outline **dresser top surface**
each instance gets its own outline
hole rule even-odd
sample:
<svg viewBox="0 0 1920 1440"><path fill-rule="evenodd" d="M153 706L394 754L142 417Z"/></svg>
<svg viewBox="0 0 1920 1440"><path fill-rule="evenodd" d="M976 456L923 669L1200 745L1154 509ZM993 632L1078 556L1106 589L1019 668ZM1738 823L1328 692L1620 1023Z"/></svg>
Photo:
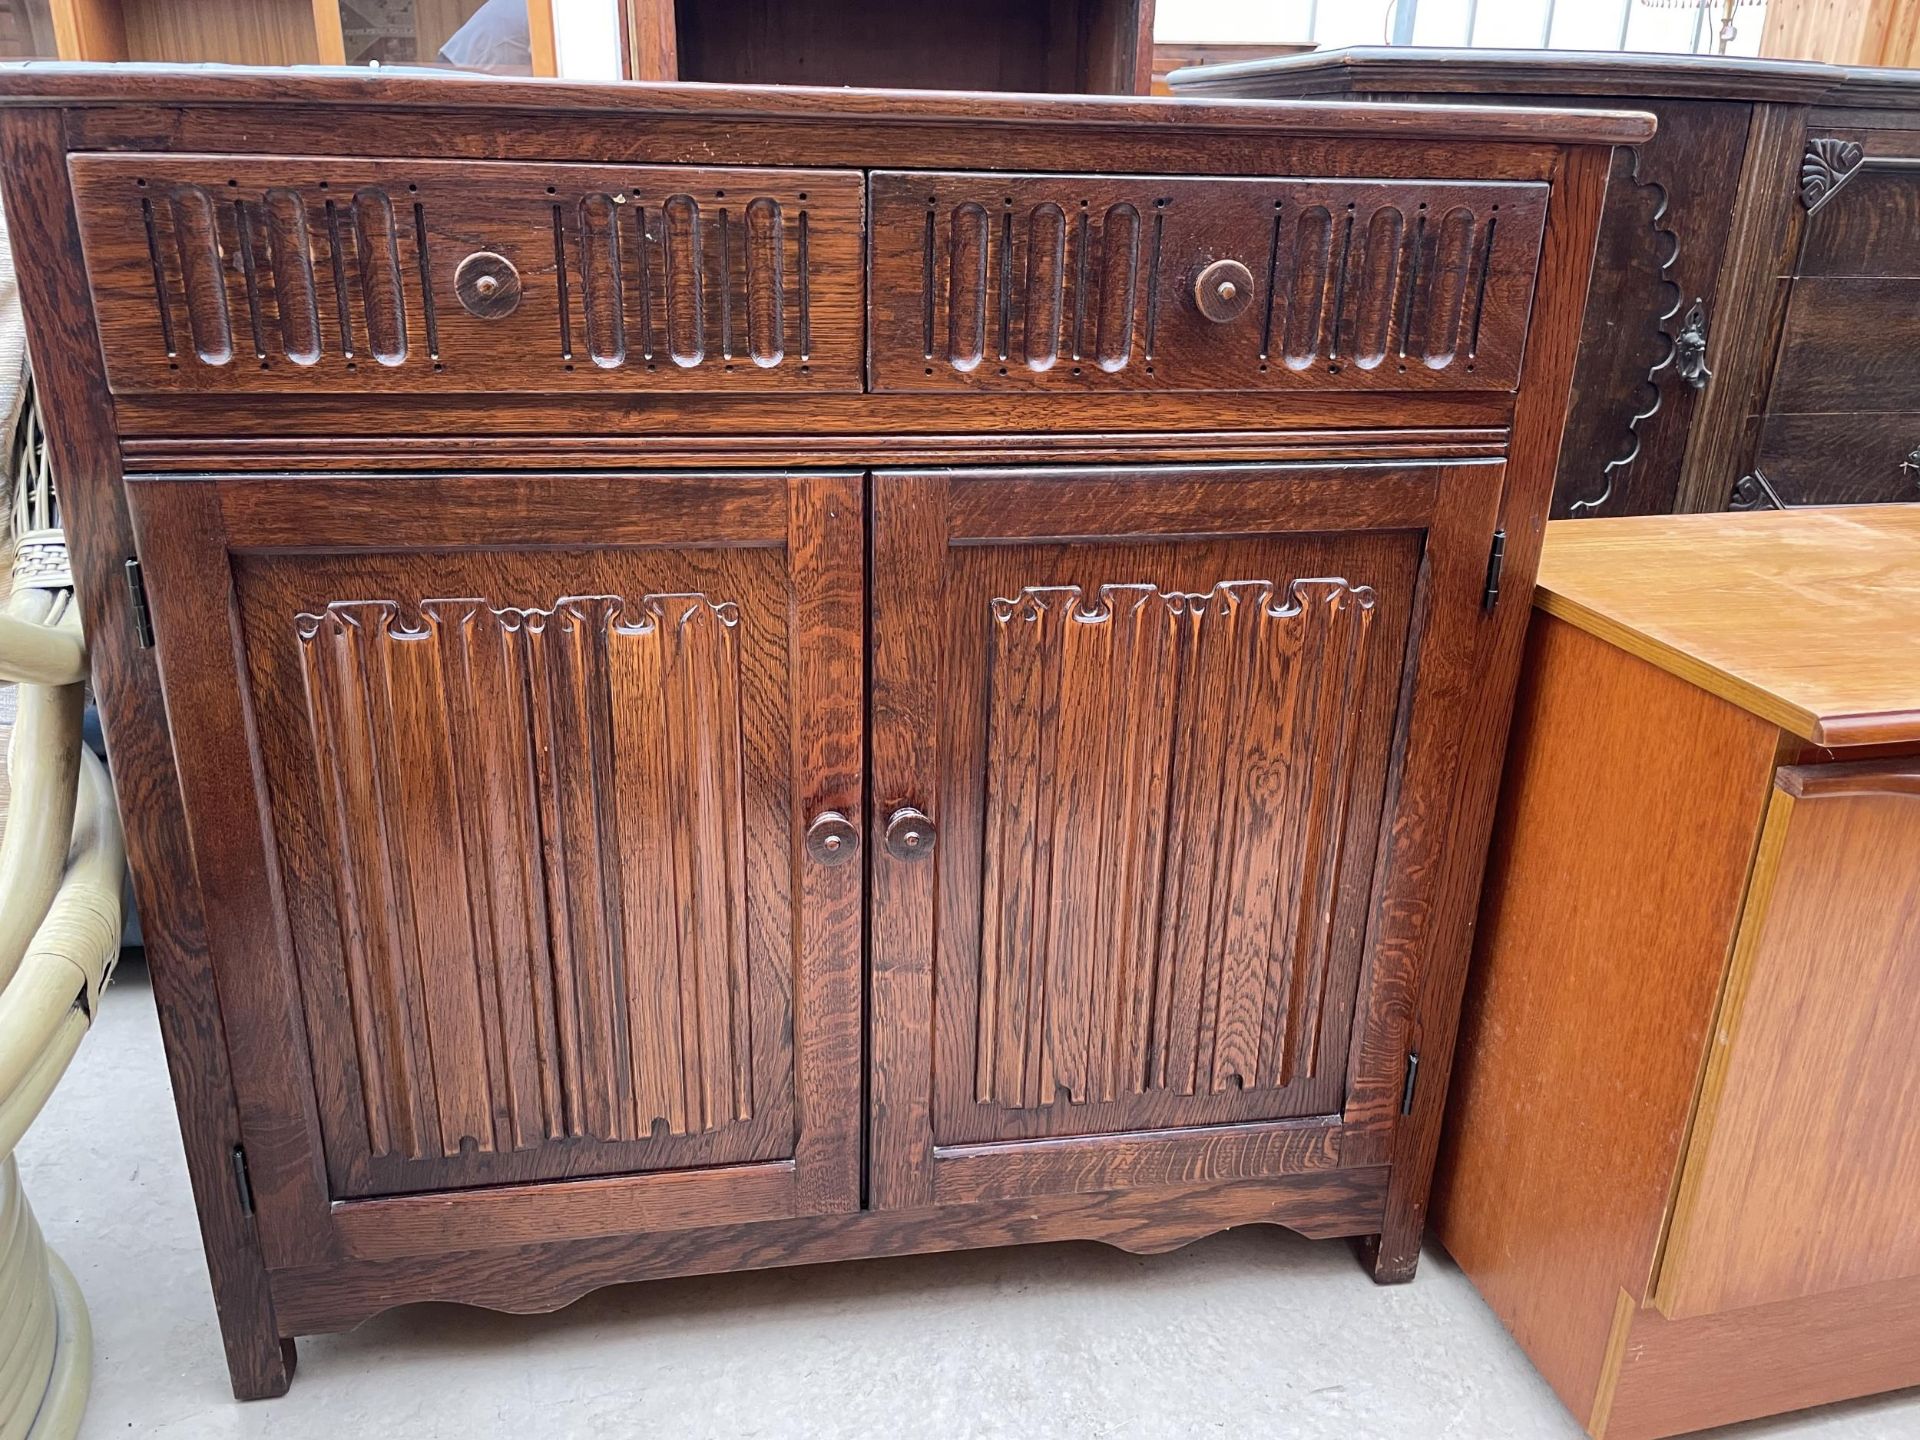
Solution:
<svg viewBox="0 0 1920 1440"><path fill-rule="evenodd" d="M1561 521L1549 526L1535 593L1535 605L1812 742L1832 746L1920 741L1920 505L1878 505L1804 510Z"/></svg>
<svg viewBox="0 0 1920 1440"><path fill-rule="evenodd" d="M1444 95L1581 95L1630 103L1657 98L1724 99L1905 108L1920 106L1920 74L1910 70L1840 66L1817 62L1674 54L1361 46L1176 70L1168 81L1177 92L1197 96L1398 93Z"/></svg>
<svg viewBox="0 0 1920 1440"><path fill-rule="evenodd" d="M1200 99L635 82L592 83L427 70L32 62L0 65L0 104L338 106L385 109L521 111L559 110L606 115L704 116L748 120L982 125L1175 126L1373 139L1442 139L1612 145L1636 143L1653 135L1654 117L1634 110L1366 104L1334 100Z"/></svg>

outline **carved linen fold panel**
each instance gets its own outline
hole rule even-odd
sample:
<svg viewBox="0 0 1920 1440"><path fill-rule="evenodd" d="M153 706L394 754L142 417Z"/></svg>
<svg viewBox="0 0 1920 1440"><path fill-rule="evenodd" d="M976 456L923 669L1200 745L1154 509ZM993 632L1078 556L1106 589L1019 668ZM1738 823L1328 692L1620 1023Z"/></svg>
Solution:
<svg viewBox="0 0 1920 1440"><path fill-rule="evenodd" d="M1024 1109L1162 1091L1185 1095L1285 1086L1316 1073L1323 1059L1319 1024L1355 751L1351 718L1366 684L1374 592L1333 579L1222 582L1204 594L1163 591L1149 584L1037 587L992 602L976 1099Z"/></svg>
<svg viewBox="0 0 1920 1440"><path fill-rule="evenodd" d="M370 1150L414 1159L526 1148L568 1136L616 1140L699 1133L751 1118L754 1104L748 988L737 608L699 594L563 597L550 609L493 608L477 598L426 599L414 614L389 601L342 601L296 619L341 932Z"/></svg>

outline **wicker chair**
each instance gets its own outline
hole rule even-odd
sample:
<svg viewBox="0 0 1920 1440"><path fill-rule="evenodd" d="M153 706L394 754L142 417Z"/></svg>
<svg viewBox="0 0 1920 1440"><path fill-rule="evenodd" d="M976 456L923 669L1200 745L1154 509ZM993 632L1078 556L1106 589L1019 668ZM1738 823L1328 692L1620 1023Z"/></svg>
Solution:
<svg viewBox="0 0 1920 1440"><path fill-rule="evenodd" d="M91 1332L85 1305L70 1272L45 1244L21 1188L13 1150L42 1109L90 1025L119 947L124 844L104 767L80 740L87 657L29 384L15 380L12 518L16 549L10 594L0 612L0 682L18 683L17 717L7 753L12 791L0 847L0 1440L54 1440L77 1433L91 1375ZM0 287L10 289L11 273L0 275Z"/></svg>

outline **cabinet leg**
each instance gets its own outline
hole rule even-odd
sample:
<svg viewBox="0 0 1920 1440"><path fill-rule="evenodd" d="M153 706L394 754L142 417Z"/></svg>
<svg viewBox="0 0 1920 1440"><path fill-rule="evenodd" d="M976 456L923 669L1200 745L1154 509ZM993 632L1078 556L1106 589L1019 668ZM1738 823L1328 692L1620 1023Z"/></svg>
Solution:
<svg viewBox="0 0 1920 1440"><path fill-rule="evenodd" d="M1357 1256L1376 1284L1384 1285L1409 1283L1415 1277L1420 1255L1419 1237L1415 1236L1410 1243L1377 1234L1357 1238L1354 1243Z"/></svg>
<svg viewBox="0 0 1920 1440"><path fill-rule="evenodd" d="M297 1365L297 1349L294 1339L268 1335L253 1344L248 1337L227 1335L226 1344L232 1390L236 1399L244 1401L270 1399L284 1395L290 1386Z"/></svg>

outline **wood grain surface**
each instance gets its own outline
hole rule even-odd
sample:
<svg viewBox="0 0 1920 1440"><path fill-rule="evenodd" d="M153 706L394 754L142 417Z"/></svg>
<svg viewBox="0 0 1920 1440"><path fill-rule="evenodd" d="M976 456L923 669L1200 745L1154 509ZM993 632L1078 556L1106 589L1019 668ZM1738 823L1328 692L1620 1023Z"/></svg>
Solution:
<svg viewBox="0 0 1920 1440"><path fill-rule="evenodd" d="M1384 1202L1384 1168L1321 1169L1275 1178L1009 1199L904 1210L872 1210L752 1224L522 1244L338 1263L274 1274L275 1298L288 1326L301 1333L342 1330L397 1304L439 1300L523 1313L555 1310L600 1286L658 1278L1071 1239L1094 1240L1140 1254L1164 1252L1232 1226L1275 1223L1314 1238L1330 1238L1378 1223Z"/></svg>
<svg viewBox="0 0 1920 1440"><path fill-rule="evenodd" d="M112 770L208 1268L234 1393L248 1399L285 1393L296 1359L276 1320L254 1218L233 1184L233 1155L241 1136L226 1024L213 976L200 881L186 827L155 656L138 642L124 570L135 544L112 438L114 414L87 314L88 294L78 230L64 171L64 137L60 112L40 109L0 117L0 172L5 175L11 244L36 257L20 299L35 337L35 375L56 470L69 477L61 492L63 519L74 526L70 545L105 734L115 756Z"/></svg>
<svg viewBox="0 0 1920 1440"><path fill-rule="evenodd" d="M1169 81L1179 93L1199 95L1293 95L1313 93L1344 95L1405 92L1423 95L1488 95L1522 98L1560 93L1610 97L1625 92L1675 98L1715 98L1812 103L1844 88L1855 73L1837 66L1802 61L1606 51L1476 48L1470 51L1413 46L1353 46L1192 70ZM1894 95L1910 94L1913 81L1895 76Z"/></svg>
<svg viewBox="0 0 1920 1440"><path fill-rule="evenodd" d="M1920 1229L1913 1224L1913 1195L1920 1186L1920 1061L1910 1040L1920 1021L1920 758L1783 769L1761 838L1754 893L1742 918L1656 1294L1659 1310L1675 1320L1920 1275Z"/></svg>
<svg viewBox="0 0 1920 1440"><path fill-rule="evenodd" d="M1397 184L1108 175L1061 176L882 172L871 177L873 228L869 370L876 391L1085 390L1511 389L1518 376L1544 221L1546 186L1516 184ZM1240 266L1223 312L1207 315L1195 293L1203 270L1224 260Z"/></svg>
<svg viewBox="0 0 1920 1440"><path fill-rule="evenodd" d="M1916 1382L1915 1354L1920 1354L1920 1281L1902 1279L1854 1289L1826 1292L1684 1320L1668 1320L1652 1309L1623 1308L1616 1337L1618 1364L1607 1410L1596 1412L1589 1431L1605 1440L1650 1440L1910 1386Z"/></svg>
<svg viewBox="0 0 1920 1440"><path fill-rule="evenodd" d="M861 389L863 188L858 174L800 169L612 167L305 157L135 155L81 157L74 162L75 193L110 380L116 391L489 391ZM462 267L478 257L504 270L513 303L481 307L461 286Z"/></svg>
<svg viewBox="0 0 1920 1440"><path fill-rule="evenodd" d="M617 115L723 114L735 121L793 118L856 123L953 119L981 126L1182 124L1370 139L1435 137L1471 141L1534 139L1553 144L1605 145L1636 142L1653 134L1654 122L1643 112L1616 110L1521 111L1498 106L1449 108L1234 102L1183 102L1160 98L1058 96L1036 105L1034 96L795 86L734 85L705 88L640 84L615 85L445 72L426 77L388 74L334 75L293 70L249 69L240 74L216 74L197 67L156 65L130 74L97 64L16 68L0 79L0 104L41 105L87 101L134 105L154 96L172 105L338 103L364 111L411 107Z"/></svg>
<svg viewBox="0 0 1920 1440"><path fill-rule="evenodd" d="M1532 624L1481 915L1456 1083L1435 1191L1435 1231L1573 1414L1586 1417L1595 1403L1616 1295L1647 1298L1732 932L1746 891L1755 833L1771 787L1776 731L1763 721L1568 623L1542 613Z"/></svg>
<svg viewBox="0 0 1920 1440"><path fill-rule="evenodd" d="M1722 255L1738 213L1734 203L1748 134L1749 108L1739 102L1655 101L1661 129L1640 147L1616 149L1585 318L1571 411L1555 486L1555 518L1657 513L1673 510L1686 449L1705 394L1676 372L1672 347L1698 305L1713 350L1720 332Z"/></svg>
<svg viewBox="0 0 1920 1440"><path fill-rule="evenodd" d="M1412 1278L1426 1224L1427 1196L1437 1153L1480 887L1528 619L1523 607L1485 604L1486 571L1475 577L1467 535L1504 531L1503 574L1524 585L1537 565L1565 423L1589 272L1601 218L1609 156L1597 150L1570 151L1556 194L1566 197L1550 211L1528 355L1502 489L1491 515L1480 508L1485 500L1457 491L1435 527L1443 534L1461 533L1456 564L1431 564L1425 575L1435 618L1421 638L1420 685L1433 685L1435 718L1409 735L1398 784L1428 798L1419 804L1419 819L1398 826L1380 873L1370 943L1404 969L1373 1043L1399 1042L1420 1057L1419 1085L1400 1102L1408 1117L1393 1127L1388 1225L1364 1253L1376 1278L1388 1283ZM1412 898L1427 875L1433 887L1431 909ZM1477 582L1482 602L1476 614L1469 606Z"/></svg>
<svg viewBox="0 0 1920 1440"><path fill-rule="evenodd" d="M1920 614L1920 507L1891 505L1709 516L1629 517L1603 526L1557 523L1541 564L1536 603L1543 609L1651 661L1804 739L1832 747L1920 739L1920 625L1888 623L1888 617Z"/></svg>

